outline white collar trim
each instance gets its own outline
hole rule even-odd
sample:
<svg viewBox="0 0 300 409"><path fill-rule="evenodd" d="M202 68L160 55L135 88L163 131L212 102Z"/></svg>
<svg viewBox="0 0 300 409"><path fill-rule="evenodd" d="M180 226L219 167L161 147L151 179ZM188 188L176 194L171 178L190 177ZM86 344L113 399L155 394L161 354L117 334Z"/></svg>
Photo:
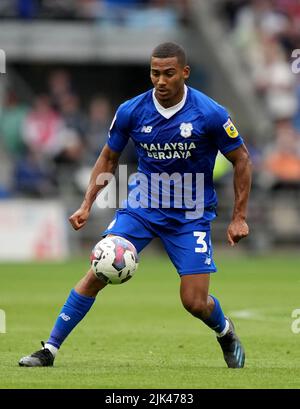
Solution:
<svg viewBox="0 0 300 409"><path fill-rule="evenodd" d="M167 108L165 108L160 104L155 96L155 89L153 89L153 91L152 95L154 104L157 110L161 115L167 119L171 118L174 115L180 110L182 109L185 104L187 96L188 88L185 84L184 87L184 94L182 100L177 104L171 107Z"/></svg>

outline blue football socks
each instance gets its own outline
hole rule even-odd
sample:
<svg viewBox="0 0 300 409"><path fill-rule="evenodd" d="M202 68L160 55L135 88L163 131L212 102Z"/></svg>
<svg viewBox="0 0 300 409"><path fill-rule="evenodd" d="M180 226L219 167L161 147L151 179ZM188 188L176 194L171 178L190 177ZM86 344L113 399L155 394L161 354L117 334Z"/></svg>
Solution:
<svg viewBox="0 0 300 409"><path fill-rule="evenodd" d="M227 326L226 324L227 322L219 302L214 296L210 295L210 296L214 301L215 306L210 316L210 317L205 320L203 320L204 323L212 329L219 334L222 334Z"/></svg>
<svg viewBox="0 0 300 409"><path fill-rule="evenodd" d="M55 348L59 349L59 348L65 339L73 329L84 317L90 309L95 301L95 297L90 297L78 294L74 289L72 289L67 300L62 309L53 328L48 341L47 340L47 344L53 345Z"/></svg>

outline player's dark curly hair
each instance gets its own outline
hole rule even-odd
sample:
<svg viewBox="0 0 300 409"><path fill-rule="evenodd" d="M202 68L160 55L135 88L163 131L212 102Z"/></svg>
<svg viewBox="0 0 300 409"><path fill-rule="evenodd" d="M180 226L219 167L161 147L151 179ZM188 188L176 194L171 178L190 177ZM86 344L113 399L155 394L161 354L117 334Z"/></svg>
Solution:
<svg viewBox="0 0 300 409"><path fill-rule="evenodd" d="M177 59L179 63L183 67L187 65L187 58L185 50L179 45L175 43L170 42L166 42L159 45L154 49L152 53L152 57L159 58L166 58L177 57Z"/></svg>

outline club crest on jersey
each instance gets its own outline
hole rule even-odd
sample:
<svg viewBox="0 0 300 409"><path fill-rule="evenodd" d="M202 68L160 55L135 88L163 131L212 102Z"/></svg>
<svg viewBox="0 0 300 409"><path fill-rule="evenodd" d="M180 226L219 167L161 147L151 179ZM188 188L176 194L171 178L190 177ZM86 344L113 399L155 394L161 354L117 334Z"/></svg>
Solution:
<svg viewBox="0 0 300 409"><path fill-rule="evenodd" d="M230 118L229 118L227 122L224 125L223 123L223 128L224 128L227 134L230 138L235 138L239 135L238 131L232 122Z"/></svg>
<svg viewBox="0 0 300 409"><path fill-rule="evenodd" d="M190 123L183 123L180 125L181 135L182 137L187 138L191 136L192 136L193 125Z"/></svg>

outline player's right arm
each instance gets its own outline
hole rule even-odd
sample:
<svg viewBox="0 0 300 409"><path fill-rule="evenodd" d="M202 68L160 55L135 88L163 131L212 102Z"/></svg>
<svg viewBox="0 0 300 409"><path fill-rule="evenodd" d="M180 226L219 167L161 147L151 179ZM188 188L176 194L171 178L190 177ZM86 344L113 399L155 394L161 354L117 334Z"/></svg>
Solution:
<svg viewBox="0 0 300 409"><path fill-rule="evenodd" d="M109 132L107 142L99 156L93 168L88 187L83 201L79 209L74 214L70 216L69 220L75 230L82 228L86 223L89 216L92 205L96 198L98 193L109 183L108 176L113 175L118 165L119 158L129 139L129 126L130 114L128 111L126 102L119 107L119 108L112 122Z"/></svg>
<svg viewBox="0 0 300 409"><path fill-rule="evenodd" d="M97 160L92 171L88 187L83 201L79 209L69 217L69 220L74 229L77 230L83 227L86 223L88 219L92 205L96 198L98 193L108 184L107 178L103 181L98 177L104 174L109 174L113 175L118 165L120 153L113 150L106 144L104 147Z"/></svg>

